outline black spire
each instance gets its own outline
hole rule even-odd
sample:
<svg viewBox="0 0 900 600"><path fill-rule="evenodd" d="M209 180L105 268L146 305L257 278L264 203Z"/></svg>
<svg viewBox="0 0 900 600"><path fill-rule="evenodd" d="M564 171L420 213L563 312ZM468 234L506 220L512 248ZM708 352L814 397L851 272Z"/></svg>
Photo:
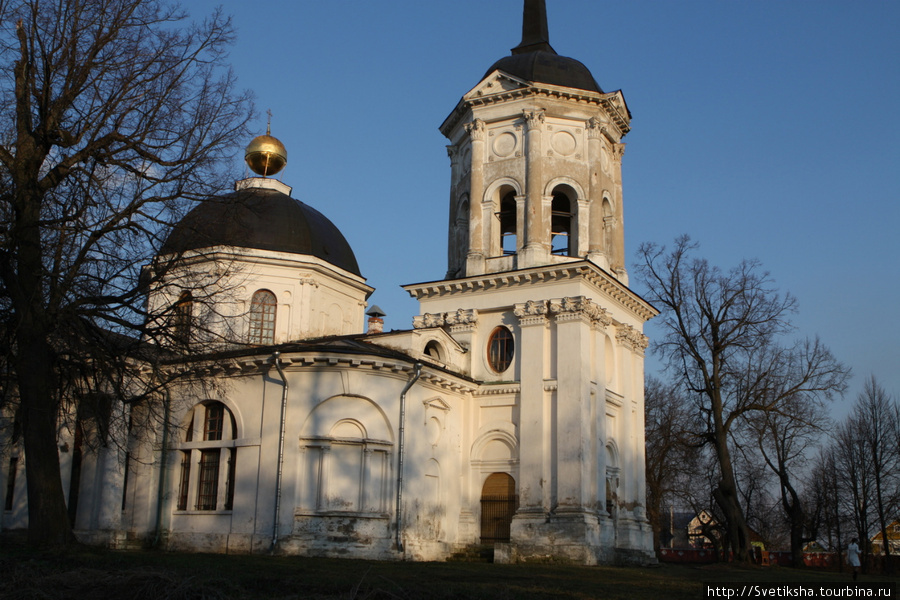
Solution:
<svg viewBox="0 0 900 600"><path fill-rule="evenodd" d="M549 34L545 0L524 0L522 35L522 40L518 46L512 49L512 54L522 54L537 51L556 53L549 43Z"/></svg>

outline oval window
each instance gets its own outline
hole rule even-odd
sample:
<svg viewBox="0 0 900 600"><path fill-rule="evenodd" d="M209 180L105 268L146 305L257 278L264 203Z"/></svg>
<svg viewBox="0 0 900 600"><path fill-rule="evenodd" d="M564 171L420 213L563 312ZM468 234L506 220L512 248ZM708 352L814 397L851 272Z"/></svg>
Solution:
<svg viewBox="0 0 900 600"><path fill-rule="evenodd" d="M492 332L488 342L488 362L492 370L498 373L502 373L508 369L511 363L514 352L514 345L512 333L506 327L498 326Z"/></svg>

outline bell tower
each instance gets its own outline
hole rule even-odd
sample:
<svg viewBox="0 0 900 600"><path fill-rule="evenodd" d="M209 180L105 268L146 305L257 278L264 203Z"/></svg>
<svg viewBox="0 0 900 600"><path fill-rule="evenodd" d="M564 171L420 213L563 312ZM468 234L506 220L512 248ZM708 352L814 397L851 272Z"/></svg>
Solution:
<svg viewBox="0 0 900 600"><path fill-rule="evenodd" d="M605 93L582 62L558 55L549 42L545 0L526 0L524 10L521 43L489 69L475 87L466 93L439 129L450 140L451 182L447 279L511 271L587 259L627 285L624 251L621 162L625 147L621 140L630 130L630 115L621 91Z"/></svg>
<svg viewBox="0 0 900 600"><path fill-rule="evenodd" d="M643 363L647 342L642 327L657 311L628 288L624 251L621 164L630 115L621 92L604 92L583 63L557 54L549 41L545 0L524 0L522 42L490 67L475 87L465 94L442 125L451 161L448 268L445 280L403 286L421 305L413 324L420 336L440 327L466 352L465 374L478 384L469 404L457 411L467 435L461 439L461 509L458 525L460 543L496 542L495 532L486 535L484 497L490 481L503 480L518 500L508 524L508 561L528 560L549 555L576 562L653 561L652 534L645 514Z"/></svg>

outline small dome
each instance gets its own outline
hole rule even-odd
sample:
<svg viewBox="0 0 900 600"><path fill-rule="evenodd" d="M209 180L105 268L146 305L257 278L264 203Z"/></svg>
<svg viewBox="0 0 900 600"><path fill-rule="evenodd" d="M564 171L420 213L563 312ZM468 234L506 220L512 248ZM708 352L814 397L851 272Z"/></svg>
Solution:
<svg viewBox="0 0 900 600"><path fill-rule="evenodd" d="M482 79L495 70L499 70L523 80L535 83L542 83L603 93L588 68L578 60L558 55L552 50L548 52L540 50L511 55L500 59L489 68Z"/></svg>
<svg viewBox="0 0 900 600"><path fill-rule="evenodd" d="M204 201L189 212L172 230L158 253L163 255L219 246L228 246L266 250L313 256L351 273L361 276L357 261L351 247L337 227L318 211L278 190L258 187L248 187L222 197Z"/></svg>

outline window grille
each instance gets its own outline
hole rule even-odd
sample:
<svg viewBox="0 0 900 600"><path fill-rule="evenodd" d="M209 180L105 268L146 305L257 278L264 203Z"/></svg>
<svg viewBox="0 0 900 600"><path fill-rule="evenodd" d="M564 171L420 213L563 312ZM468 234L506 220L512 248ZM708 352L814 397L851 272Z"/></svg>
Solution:
<svg viewBox="0 0 900 600"><path fill-rule="evenodd" d="M220 453L219 448L214 450L203 450L200 454L199 482L198 489L197 510L215 510L217 502L219 471Z"/></svg>

